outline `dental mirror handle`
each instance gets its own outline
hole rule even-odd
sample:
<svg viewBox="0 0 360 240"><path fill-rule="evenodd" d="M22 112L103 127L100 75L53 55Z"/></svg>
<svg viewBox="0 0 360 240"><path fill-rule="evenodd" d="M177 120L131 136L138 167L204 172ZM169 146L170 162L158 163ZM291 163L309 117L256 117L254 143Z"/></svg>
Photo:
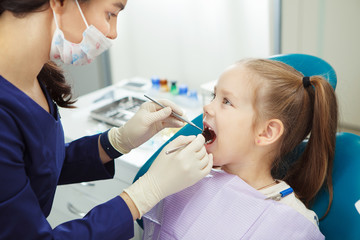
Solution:
<svg viewBox="0 0 360 240"><path fill-rule="evenodd" d="M172 111L172 114L171 115L180 120L185 122L198 129L202 132L203 130L190 121L187 120L176 113ZM146 95L143 95L147 98L158 105L163 108L167 107L157 101L153 99Z"/></svg>
<svg viewBox="0 0 360 240"><path fill-rule="evenodd" d="M189 143L185 143L187 144L184 144L172 149L165 152L166 155L170 154L182 148L186 147Z"/></svg>

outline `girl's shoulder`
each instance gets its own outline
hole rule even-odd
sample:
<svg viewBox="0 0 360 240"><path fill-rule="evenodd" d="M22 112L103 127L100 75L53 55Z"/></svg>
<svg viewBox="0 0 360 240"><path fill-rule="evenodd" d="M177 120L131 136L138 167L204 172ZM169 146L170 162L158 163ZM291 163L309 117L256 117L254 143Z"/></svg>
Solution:
<svg viewBox="0 0 360 240"><path fill-rule="evenodd" d="M313 211L307 208L301 200L297 198L294 192L282 198L281 198L279 202L283 203L291 207L311 221L314 225L318 226L318 219L317 214ZM259 190L261 193L268 197L272 196L279 193L284 190L290 188L290 187L286 182L281 180L277 180L278 183L275 185L265 189Z"/></svg>

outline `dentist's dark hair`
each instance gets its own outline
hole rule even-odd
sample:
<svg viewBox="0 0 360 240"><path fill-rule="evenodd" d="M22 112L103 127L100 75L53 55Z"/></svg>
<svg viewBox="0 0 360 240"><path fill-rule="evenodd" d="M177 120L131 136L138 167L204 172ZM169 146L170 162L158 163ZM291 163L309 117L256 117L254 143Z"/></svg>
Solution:
<svg viewBox="0 0 360 240"><path fill-rule="evenodd" d="M53 101L57 103L60 107L73 108L72 104L75 102L72 98L72 94L71 87L66 81L62 69L53 62L49 60L49 62L45 64L38 75L38 80L42 82L46 87ZM25 16L26 14L34 12L40 12L45 10L49 8L49 0L0 0L0 16L6 11L10 12L16 17L21 18ZM79 2L85 2L89 0L79 0ZM64 0L60 0L61 4L62 4Z"/></svg>
<svg viewBox="0 0 360 240"><path fill-rule="evenodd" d="M279 169L287 169L281 178L287 182L294 190L295 193L305 204L309 208L316 195L323 186L329 191L329 202L327 211L323 217L325 217L330 209L333 197L332 174L336 135L338 120L338 108L336 96L334 90L327 80L320 76L309 76L310 86L303 84L303 74L299 72L290 66L281 62L264 59L250 59L239 62L242 64L254 74L253 80L255 92L253 102L255 111L254 126L262 121L270 119L277 119L281 120L284 126L284 132L280 139L273 155L274 159L272 169L272 174L275 178L280 177L274 173L279 173ZM288 164L285 157L309 135L309 138L304 151L299 158L293 164L288 167L282 164Z"/></svg>

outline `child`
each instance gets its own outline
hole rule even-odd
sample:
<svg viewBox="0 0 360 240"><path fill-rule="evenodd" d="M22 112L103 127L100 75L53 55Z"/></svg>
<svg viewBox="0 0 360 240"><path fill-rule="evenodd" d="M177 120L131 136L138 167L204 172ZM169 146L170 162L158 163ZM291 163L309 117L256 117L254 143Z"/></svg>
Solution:
<svg viewBox="0 0 360 240"><path fill-rule="evenodd" d="M144 216L144 239L324 239L318 228L316 214L307 208L324 183L330 193L329 210L332 198L332 187L331 176L335 145L335 137L337 126L337 100L333 89L327 81L319 76L305 77L293 68L281 62L262 59L246 59L232 65L221 75L215 88L213 101L204 107L204 135L206 139L206 151L213 154L215 166L221 170L213 170L209 176L196 184L178 193L167 197ZM284 172L284 165L289 164L283 158L308 136L309 140L301 157ZM285 193L282 197L274 198L281 192Z"/></svg>

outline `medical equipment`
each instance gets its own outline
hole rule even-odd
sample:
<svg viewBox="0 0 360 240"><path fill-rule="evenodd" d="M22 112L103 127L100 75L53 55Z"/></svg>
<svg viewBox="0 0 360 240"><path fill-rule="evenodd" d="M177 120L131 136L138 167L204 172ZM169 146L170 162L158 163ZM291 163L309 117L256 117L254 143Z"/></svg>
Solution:
<svg viewBox="0 0 360 240"><path fill-rule="evenodd" d="M185 122L198 129L202 132L203 130L190 121L182 117L176 113L174 112L173 111L171 115ZM167 107L157 101L146 95L143 95L150 100L163 108Z"/></svg>
<svg viewBox="0 0 360 240"><path fill-rule="evenodd" d="M145 102L145 100L131 96L127 96L96 109L90 112L90 116L94 119L108 124L114 126L121 126L125 124L139 109L141 104Z"/></svg>
<svg viewBox="0 0 360 240"><path fill-rule="evenodd" d="M280 201L282 197L283 198L287 196L293 192L293 190L290 186L289 188L284 190L277 194L266 198L264 199L266 200L270 199L276 201Z"/></svg>
<svg viewBox="0 0 360 240"><path fill-rule="evenodd" d="M172 149L165 152L166 155L170 154L182 148L186 147L189 143L181 145L180 146Z"/></svg>
<svg viewBox="0 0 360 240"><path fill-rule="evenodd" d="M209 143L209 142L213 141L214 135L210 133L209 133L208 129L206 132L205 128L202 132L202 134L205 138L205 144ZM186 147L189 143L188 143L167 151L164 153L167 154L167 155L172 153L182 148Z"/></svg>
<svg viewBox="0 0 360 240"><path fill-rule="evenodd" d="M185 119L179 115L174 112L172 112L172 116L173 116L181 120L198 129L203 133L203 130L199 127L197 126L193 123ZM170 154L182 148L186 147L189 143L188 143L172 149L165 152L166 155ZM163 108L167 107L157 101L146 95L143 95L150 100Z"/></svg>

